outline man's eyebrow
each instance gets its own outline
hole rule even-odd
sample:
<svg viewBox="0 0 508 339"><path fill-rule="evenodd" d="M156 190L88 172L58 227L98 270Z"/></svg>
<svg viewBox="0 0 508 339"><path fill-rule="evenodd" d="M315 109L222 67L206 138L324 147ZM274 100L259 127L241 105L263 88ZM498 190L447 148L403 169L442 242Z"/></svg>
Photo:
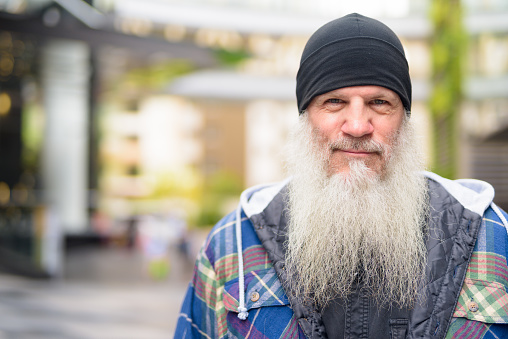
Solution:
<svg viewBox="0 0 508 339"><path fill-rule="evenodd" d="M383 98L386 99L392 99L396 98L396 96L391 94L392 93L381 92L377 92L379 93L375 93L370 95L365 96L371 99Z"/></svg>
<svg viewBox="0 0 508 339"><path fill-rule="evenodd" d="M320 97L324 99L326 98L330 98L333 97L333 98L337 97L341 97L344 95L340 92L327 92L329 93L322 94Z"/></svg>

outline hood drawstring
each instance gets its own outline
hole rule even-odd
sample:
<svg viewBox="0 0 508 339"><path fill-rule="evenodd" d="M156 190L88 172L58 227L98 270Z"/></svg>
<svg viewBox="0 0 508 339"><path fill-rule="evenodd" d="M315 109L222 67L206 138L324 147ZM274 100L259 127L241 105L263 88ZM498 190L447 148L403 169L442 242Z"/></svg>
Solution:
<svg viewBox="0 0 508 339"><path fill-rule="evenodd" d="M507 231L508 234L508 222L504 215L502 213L498 206L494 203L492 201L491 205L494 211L498 216L501 220Z"/></svg>
<svg viewBox="0 0 508 339"><path fill-rule="evenodd" d="M241 218L242 206L247 206L248 202L248 196L254 192L269 185L258 185L243 192L240 197L240 201L236 210L236 218L235 227L237 243L238 268L239 290L239 297L238 318L241 320L246 320L248 316L247 308L245 306L245 284L244 277L243 254L242 237L241 222Z"/></svg>
<svg viewBox="0 0 508 339"><path fill-rule="evenodd" d="M247 310L245 306L245 284L244 280L243 257L242 238L241 223L241 219L242 201L245 197L244 196L245 192L240 196L240 201L236 210L236 230L237 247L239 278L239 297L238 318L241 320L246 320L248 316Z"/></svg>

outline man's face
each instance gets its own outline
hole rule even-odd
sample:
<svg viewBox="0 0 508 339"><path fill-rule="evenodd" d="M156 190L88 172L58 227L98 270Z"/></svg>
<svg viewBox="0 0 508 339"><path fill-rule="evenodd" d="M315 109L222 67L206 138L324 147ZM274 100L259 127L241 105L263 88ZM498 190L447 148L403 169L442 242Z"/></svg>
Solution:
<svg viewBox="0 0 508 339"><path fill-rule="evenodd" d="M370 169L378 175L382 175L388 158L387 152L395 141L398 132L403 122L405 113L402 102L397 94L391 90L378 86L356 86L338 89L318 96L312 100L307 109L309 122L318 135L319 142L329 150L329 164L328 169L329 175L340 173L348 175L350 168L350 162L355 161L361 161Z"/></svg>
<svg viewBox="0 0 508 339"><path fill-rule="evenodd" d="M427 182L421 172L424 168L423 157L416 141L414 127L411 120L406 118L402 104L397 94L383 87L364 86L338 89L315 98L290 134L286 151L286 170L292 178L288 186L288 236L286 258L286 270L291 288L295 293L320 305L325 305L335 297L346 298L356 289L355 285L360 277L368 293L380 305L387 302L411 307L416 300L426 265L425 235L422 229L428 214Z"/></svg>

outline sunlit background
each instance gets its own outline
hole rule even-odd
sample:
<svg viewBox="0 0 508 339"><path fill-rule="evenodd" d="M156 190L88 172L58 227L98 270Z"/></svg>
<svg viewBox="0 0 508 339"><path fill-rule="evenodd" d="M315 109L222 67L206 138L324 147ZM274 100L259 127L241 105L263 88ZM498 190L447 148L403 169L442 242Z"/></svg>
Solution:
<svg viewBox="0 0 508 339"><path fill-rule="evenodd" d="M63 282L80 281L136 282L163 295L165 290L176 292L169 306L178 308L198 249L211 226L235 207L240 191L249 186L284 179L282 150L288 132L297 118L295 78L304 44L314 30L330 20L354 11L378 18L394 30L402 39L410 66L413 85L412 119L416 121L429 167L439 171L442 163L453 162L441 172L452 177L472 177L487 180L495 186L497 204L508 210L508 2L502 0L439 1L435 0L185 0L0 0L0 268L4 274ZM461 31L439 25L439 13L459 19ZM163 319L170 338L178 314L176 310ZM0 320L0 338L15 338L17 333ZM461 75L446 75L445 59L458 66ZM160 338L137 333L132 338Z"/></svg>

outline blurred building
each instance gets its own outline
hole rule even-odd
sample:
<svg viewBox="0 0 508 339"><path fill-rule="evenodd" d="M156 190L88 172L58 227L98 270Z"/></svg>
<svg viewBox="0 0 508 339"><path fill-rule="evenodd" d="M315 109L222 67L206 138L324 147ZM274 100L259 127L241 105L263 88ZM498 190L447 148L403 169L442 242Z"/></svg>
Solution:
<svg viewBox="0 0 508 339"><path fill-rule="evenodd" d="M0 157L9 161L0 166L0 202L5 222L0 227L3 234L24 229L26 241L16 240L26 253L37 247L30 239L31 232L42 229L47 239L60 231L50 225L60 225L61 235L82 236L103 232L103 223L93 223L98 212L122 223L135 215L160 212L172 207L195 211L206 192L205 186L221 171L232 183L238 179L243 187L283 179L283 148L287 134L298 115L294 93L295 78L304 44L312 32L327 21L354 11L381 19L402 38L408 57L413 83L413 118L421 126L422 146L429 153L429 114L426 102L430 94L431 60L428 38L435 33L427 17L429 0L344 1L326 0L251 1L247 0L144 0L54 0L0 0ZM508 85L508 5L503 1L464 0L466 28L470 34L468 69L462 115L461 176L487 180L496 187L496 203L508 209ZM44 239L48 248L59 245Z"/></svg>
<svg viewBox="0 0 508 339"><path fill-rule="evenodd" d="M245 182L246 186L280 179L283 175L280 158L284 138L292 121L296 119L294 96L295 78L300 54L309 35L324 22L355 10L379 18L393 28L403 41L409 61L413 85L413 118L417 120L423 140L423 146L429 153L429 114L427 104L430 93L431 58L428 38L434 33L427 16L429 1L391 1L381 2L359 1L354 4L334 1L290 1L266 2L197 0L183 4L177 1L169 2L172 11L161 11L149 6L140 10L133 1L118 3L116 9L125 15L139 14L156 22L172 22L191 30L198 30L196 42L214 48L223 46L225 41L236 41L230 48L243 48L251 57L240 65L234 73L229 70L200 72L178 79L169 88L170 93L192 98L208 98L216 100L242 102L245 108L238 113L246 114ZM501 1L463 1L465 12L465 26L470 35L464 102L462 106L462 132L460 177L475 177L492 183L496 189L496 203L508 207L507 141L508 87L508 5ZM184 15L191 12L195 15Z"/></svg>
<svg viewBox="0 0 508 339"><path fill-rule="evenodd" d="M466 19L466 26L470 34L468 61L468 76L465 86L466 96L462 108L462 126L464 130L462 156L465 176L486 180L492 184L496 190L496 195L494 201L506 210L508 206L508 135L508 3L500 1L467 0L465 4L469 14Z"/></svg>
<svg viewBox="0 0 508 339"><path fill-rule="evenodd" d="M115 28L115 16L99 13L89 2L72 0L68 1L0 1L0 155L2 162L0 169L0 266L7 269L28 273L58 275L62 265L63 238L83 239L96 236L91 221L98 204L100 168L98 161L99 120L103 88L114 75L141 67L148 67L165 63L164 69L175 73L215 64L214 59L209 51L194 44L173 42L158 36L150 37L145 35L146 27L131 22ZM106 68L104 55L115 57L115 63Z"/></svg>

